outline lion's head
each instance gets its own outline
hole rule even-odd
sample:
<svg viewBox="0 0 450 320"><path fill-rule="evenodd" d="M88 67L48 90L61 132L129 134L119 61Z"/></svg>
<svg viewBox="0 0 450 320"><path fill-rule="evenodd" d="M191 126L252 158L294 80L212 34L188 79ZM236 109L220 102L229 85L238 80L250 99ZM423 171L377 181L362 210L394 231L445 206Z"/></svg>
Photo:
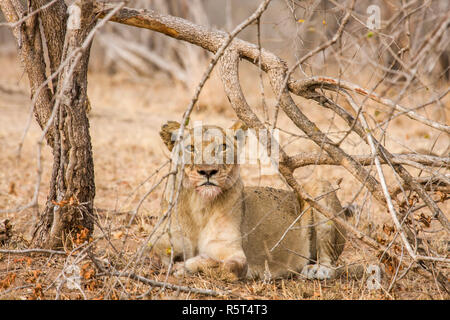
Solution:
<svg viewBox="0 0 450 320"><path fill-rule="evenodd" d="M172 161L185 161L184 172L183 187L188 189L195 190L202 197L206 200L214 200L221 194L233 186L239 178L238 149L240 133L246 129L244 124L238 120L230 129L225 130L217 126L205 125L197 125L192 128L185 128L181 139L177 139L180 133L180 125L178 122L170 121L162 126L160 133L161 138L168 148L172 153Z"/></svg>

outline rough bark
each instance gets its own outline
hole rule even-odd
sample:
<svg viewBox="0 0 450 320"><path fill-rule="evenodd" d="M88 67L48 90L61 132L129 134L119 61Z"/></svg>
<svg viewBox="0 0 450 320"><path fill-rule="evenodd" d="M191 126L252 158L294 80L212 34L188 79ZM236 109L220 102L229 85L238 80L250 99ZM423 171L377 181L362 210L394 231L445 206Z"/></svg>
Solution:
<svg viewBox="0 0 450 320"><path fill-rule="evenodd" d="M33 234L33 244L39 247L56 248L62 245L70 245L72 241L87 241L93 230L93 202L95 194L94 173L91 142L89 131L89 122L86 115L87 95L87 72L90 44L83 43L95 23L92 1L84 0L77 1L73 6L73 14L71 23L67 23L67 8L63 0L41 0L31 1L28 10L17 0L0 0L0 7L8 22L14 24L12 30L17 41L19 55L30 82L31 94L36 120L42 129L47 128L47 143L52 149L54 160L49 193L45 209L41 213ZM47 49L51 73L56 75L51 82L46 73L43 45L44 39ZM42 22L44 38L40 37L39 18ZM36 10L36 14L29 13Z"/></svg>
<svg viewBox="0 0 450 320"><path fill-rule="evenodd" d="M41 20L46 42L50 64L50 69L51 73L54 73L60 65L63 49L66 29L67 15L67 7L64 1L56 1L55 3L44 9L40 12L39 16ZM36 10L51 2L51 0L35 0L31 2L32 10ZM52 82L53 91L55 91L57 87L57 77Z"/></svg>
<svg viewBox="0 0 450 320"><path fill-rule="evenodd" d="M34 103L34 114L37 122L42 129L46 126L46 124L50 117L52 110L52 93L48 85L43 85L46 79L45 71L46 67L44 59L41 37L39 32L38 17L35 15L16 26L12 30L17 42L19 57L24 68L27 73L30 85L31 94L31 98ZM16 0L4 0L0 2L0 7L6 19L10 23L15 23L26 15L27 11L20 1ZM52 147L52 132L47 133L47 142Z"/></svg>
<svg viewBox="0 0 450 320"><path fill-rule="evenodd" d="M53 151L54 157L53 171L49 195L45 209L34 232L34 243L40 247L56 248L62 246L70 246L89 239L93 229L93 202L95 195L94 170L91 141L89 130L89 122L86 114L87 94L87 73L89 57L90 43L83 49L83 43L94 25L93 5L91 1L78 1L69 8L72 13L68 20L67 30L65 34L65 43L62 54L53 58L68 61L59 76L57 91L54 133L55 138Z"/></svg>

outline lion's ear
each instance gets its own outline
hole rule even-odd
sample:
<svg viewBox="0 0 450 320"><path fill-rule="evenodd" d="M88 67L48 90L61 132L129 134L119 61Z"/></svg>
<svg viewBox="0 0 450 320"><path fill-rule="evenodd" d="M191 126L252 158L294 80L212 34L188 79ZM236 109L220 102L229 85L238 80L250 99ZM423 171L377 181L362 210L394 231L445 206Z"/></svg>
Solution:
<svg viewBox="0 0 450 320"><path fill-rule="evenodd" d="M176 137L176 131L180 128L181 124L175 121L168 121L166 124L162 125L160 133L159 133L163 141L166 145L168 148L171 152L173 148L175 143Z"/></svg>
<svg viewBox="0 0 450 320"><path fill-rule="evenodd" d="M249 128L248 127L243 121L239 120L238 120L229 128L234 131L240 130L245 131Z"/></svg>
<svg viewBox="0 0 450 320"><path fill-rule="evenodd" d="M237 120L227 131L229 130L233 132L230 134L232 134L237 142L242 145L245 141L247 133L248 127L243 121L239 120Z"/></svg>

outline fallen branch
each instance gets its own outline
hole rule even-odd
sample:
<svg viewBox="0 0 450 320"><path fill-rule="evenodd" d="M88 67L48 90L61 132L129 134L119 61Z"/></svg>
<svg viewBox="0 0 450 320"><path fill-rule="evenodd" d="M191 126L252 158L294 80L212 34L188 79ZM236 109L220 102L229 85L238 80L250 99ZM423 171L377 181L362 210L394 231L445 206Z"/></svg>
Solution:
<svg viewBox="0 0 450 320"><path fill-rule="evenodd" d="M224 291L222 292L213 290L205 289L194 288L186 286L182 286L169 283L149 279L132 273L112 272L111 274L112 276L123 277L129 278L149 285L155 287L162 287L177 291L213 296L228 296L232 293L229 291Z"/></svg>
<svg viewBox="0 0 450 320"><path fill-rule="evenodd" d="M63 255L67 255L69 254L64 251L52 250L43 249L34 248L30 249L14 250L4 249L0 249L0 253L7 254L28 254L35 253L52 254Z"/></svg>

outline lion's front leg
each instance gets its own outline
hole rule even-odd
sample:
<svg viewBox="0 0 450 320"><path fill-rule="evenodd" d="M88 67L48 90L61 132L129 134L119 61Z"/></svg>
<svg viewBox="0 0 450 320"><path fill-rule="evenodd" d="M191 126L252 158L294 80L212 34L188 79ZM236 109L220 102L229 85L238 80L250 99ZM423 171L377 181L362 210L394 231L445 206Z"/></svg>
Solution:
<svg viewBox="0 0 450 320"><path fill-rule="evenodd" d="M193 274L216 268L230 274L230 279L247 277L247 261L243 251L237 251L226 253L224 255L224 251L229 251L229 248L219 247L215 245L213 247L209 247L208 253L202 253L198 255L181 262L176 263L174 270L174 275L178 277L182 276L185 274Z"/></svg>
<svg viewBox="0 0 450 320"><path fill-rule="evenodd" d="M214 260L215 261L219 262L219 267L225 271L238 278L242 278L246 277L248 268L247 259L242 248L240 240L236 239L226 240L215 239L209 241L204 245L200 247L201 252L206 256Z"/></svg>
<svg viewBox="0 0 450 320"><path fill-rule="evenodd" d="M167 266L171 263L172 259L174 261L192 258L194 255L194 247L191 241L187 237L183 237L182 233L175 230L171 232L161 232L157 233L149 240L154 249L154 251L160 258L163 264Z"/></svg>
<svg viewBox="0 0 450 320"><path fill-rule="evenodd" d="M227 258L224 262L224 268L229 272L233 273L236 277L240 278L244 278L247 276L248 266L247 260L244 253L243 252L241 253L235 254Z"/></svg>
<svg viewBox="0 0 450 320"><path fill-rule="evenodd" d="M174 275L179 278L185 274L194 274L198 272L203 272L209 269L218 268L222 268L223 271L227 272L232 276L229 278L245 278L247 274L247 260L244 255L237 254L231 256L223 260L218 259L217 257L213 258L203 253L191 258L181 262L176 263L174 269Z"/></svg>

